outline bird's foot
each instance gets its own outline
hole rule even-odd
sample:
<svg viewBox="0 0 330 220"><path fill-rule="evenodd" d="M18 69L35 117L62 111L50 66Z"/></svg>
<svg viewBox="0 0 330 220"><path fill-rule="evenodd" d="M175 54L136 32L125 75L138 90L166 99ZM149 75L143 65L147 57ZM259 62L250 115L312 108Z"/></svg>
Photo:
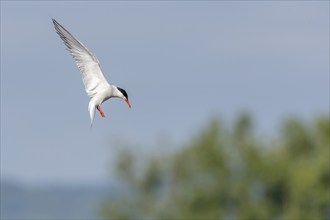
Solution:
<svg viewBox="0 0 330 220"><path fill-rule="evenodd" d="M102 117L105 117L105 115L103 111L102 110L98 104L97 109Z"/></svg>

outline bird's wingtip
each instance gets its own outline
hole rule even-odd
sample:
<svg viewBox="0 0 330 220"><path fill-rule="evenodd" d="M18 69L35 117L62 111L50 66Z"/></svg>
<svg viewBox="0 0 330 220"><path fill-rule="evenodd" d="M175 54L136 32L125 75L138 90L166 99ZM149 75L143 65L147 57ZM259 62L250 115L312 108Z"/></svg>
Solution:
<svg viewBox="0 0 330 220"><path fill-rule="evenodd" d="M59 23L55 20L57 19L52 18L51 17L53 24L57 24Z"/></svg>

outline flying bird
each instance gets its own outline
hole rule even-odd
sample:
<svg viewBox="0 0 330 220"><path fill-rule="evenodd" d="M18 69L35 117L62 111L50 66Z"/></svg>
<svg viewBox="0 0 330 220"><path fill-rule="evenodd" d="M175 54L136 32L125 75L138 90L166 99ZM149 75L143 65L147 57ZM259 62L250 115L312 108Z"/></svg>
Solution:
<svg viewBox="0 0 330 220"><path fill-rule="evenodd" d="M109 84L101 71L99 62L96 56L92 53L76 38L68 31L62 26L54 19L52 19L55 29L57 33L63 41L76 63L80 71L85 88L86 92L90 98L88 109L92 126L96 108L102 117L105 117L104 113L100 107L102 103L110 98L115 97L123 99L131 109L130 101L129 103L127 92L123 89L114 85Z"/></svg>

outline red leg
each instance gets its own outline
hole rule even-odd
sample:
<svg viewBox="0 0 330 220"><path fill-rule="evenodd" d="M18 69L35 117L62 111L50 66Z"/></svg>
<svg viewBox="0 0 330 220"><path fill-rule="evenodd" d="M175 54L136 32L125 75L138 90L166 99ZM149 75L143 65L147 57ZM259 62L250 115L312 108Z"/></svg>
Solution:
<svg viewBox="0 0 330 220"><path fill-rule="evenodd" d="M102 117L105 117L104 113L98 104L97 109Z"/></svg>

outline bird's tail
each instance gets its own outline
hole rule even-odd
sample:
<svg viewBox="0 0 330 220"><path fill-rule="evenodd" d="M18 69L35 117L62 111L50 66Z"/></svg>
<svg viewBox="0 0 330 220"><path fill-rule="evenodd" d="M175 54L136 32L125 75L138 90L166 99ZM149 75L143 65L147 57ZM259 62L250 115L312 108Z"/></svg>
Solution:
<svg viewBox="0 0 330 220"><path fill-rule="evenodd" d="M92 126L95 113L95 109L96 107L94 103L90 101L89 104L88 108L90 116L91 122L91 128Z"/></svg>

